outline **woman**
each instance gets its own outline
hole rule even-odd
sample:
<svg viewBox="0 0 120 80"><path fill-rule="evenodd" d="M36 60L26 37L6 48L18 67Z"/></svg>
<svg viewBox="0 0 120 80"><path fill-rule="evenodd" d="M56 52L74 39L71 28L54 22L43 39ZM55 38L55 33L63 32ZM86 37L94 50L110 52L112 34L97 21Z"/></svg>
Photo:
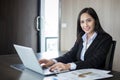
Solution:
<svg viewBox="0 0 120 80"><path fill-rule="evenodd" d="M109 47L112 41L112 37L107 33L103 30L100 24L99 19L96 13L93 8L84 8L79 14L77 22L77 39L72 49L68 52L62 56L59 57L54 59L49 60L45 59L42 59L38 62L41 64L45 63L44 64L43 66L46 67L50 67L51 72L52 71L57 70L63 71L61 70L71 70L85 68L92 68L103 69L105 65L105 61L107 53L108 53Z"/></svg>

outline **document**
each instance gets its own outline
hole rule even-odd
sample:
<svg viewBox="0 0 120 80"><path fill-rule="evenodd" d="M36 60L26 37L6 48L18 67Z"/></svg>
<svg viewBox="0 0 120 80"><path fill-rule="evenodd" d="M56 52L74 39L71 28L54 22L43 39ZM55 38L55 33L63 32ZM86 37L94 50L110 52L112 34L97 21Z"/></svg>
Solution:
<svg viewBox="0 0 120 80"><path fill-rule="evenodd" d="M105 78L112 77L114 76L110 74L107 74L111 71L97 69L79 69L81 70L77 70L69 72L57 74L56 80L93 80Z"/></svg>

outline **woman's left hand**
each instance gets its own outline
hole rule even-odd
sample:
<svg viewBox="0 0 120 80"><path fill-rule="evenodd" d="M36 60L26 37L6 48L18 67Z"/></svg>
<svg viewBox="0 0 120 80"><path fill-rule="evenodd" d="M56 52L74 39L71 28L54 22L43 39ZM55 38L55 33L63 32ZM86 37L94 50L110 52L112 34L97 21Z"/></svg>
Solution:
<svg viewBox="0 0 120 80"><path fill-rule="evenodd" d="M59 71L68 70L70 69L70 64L67 64L59 62L55 64L50 67L50 71L55 71L55 70Z"/></svg>

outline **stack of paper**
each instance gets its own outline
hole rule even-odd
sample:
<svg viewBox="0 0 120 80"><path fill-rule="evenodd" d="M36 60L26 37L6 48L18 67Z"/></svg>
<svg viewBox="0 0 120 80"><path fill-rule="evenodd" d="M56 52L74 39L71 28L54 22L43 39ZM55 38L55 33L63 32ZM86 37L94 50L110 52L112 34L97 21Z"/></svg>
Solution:
<svg viewBox="0 0 120 80"><path fill-rule="evenodd" d="M113 75L107 73L111 72L110 71L95 69L79 69L81 70L77 70L69 72L58 74L57 75L57 80L91 80L100 79L104 78L113 77Z"/></svg>

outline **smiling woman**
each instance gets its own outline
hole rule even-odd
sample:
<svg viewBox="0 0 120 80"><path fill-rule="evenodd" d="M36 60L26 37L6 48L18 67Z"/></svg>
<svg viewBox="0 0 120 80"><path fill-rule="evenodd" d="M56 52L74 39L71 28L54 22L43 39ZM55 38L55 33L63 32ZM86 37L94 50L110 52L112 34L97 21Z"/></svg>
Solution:
<svg viewBox="0 0 120 80"><path fill-rule="evenodd" d="M60 22L68 24L66 28L61 28L61 35L62 33L61 40L61 50L63 51L67 51L72 47L74 42L76 38L76 28L75 28L77 24L76 23L76 19L80 10L81 10L85 7L90 7L94 8L98 15L102 26L106 32L108 32L113 38L113 39L117 41L117 45L116 46L114 59L113 66L113 70L120 71L120 62L119 64L120 58L119 59L120 55L120 53L119 55L120 49L119 50L120 44L120 36L119 38L120 30L119 32L120 28L120 23L119 19L120 19L119 13L120 15L120 10L118 10L120 7L120 0L93 0L95 1L91 0L61 0L62 8L61 7L62 13L61 12L62 17L62 21Z"/></svg>
<svg viewBox="0 0 120 80"><path fill-rule="evenodd" d="M47 67L51 66L50 69L52 71L56 70L56 69L61 71L64 70L72 70L76 69L91 68L104 69L105 65L105 62L108 51L110 47L110 45L112 41L112 37L107 33L103 30L100 24L99 19L94 9L90 7L89 7L81 10L78 16L77 23L77 38L75 43L73 47L65 54L57 58L51 60L43 59L39 60L40 64L42 64L44 63L43 67Z"/></svg>

